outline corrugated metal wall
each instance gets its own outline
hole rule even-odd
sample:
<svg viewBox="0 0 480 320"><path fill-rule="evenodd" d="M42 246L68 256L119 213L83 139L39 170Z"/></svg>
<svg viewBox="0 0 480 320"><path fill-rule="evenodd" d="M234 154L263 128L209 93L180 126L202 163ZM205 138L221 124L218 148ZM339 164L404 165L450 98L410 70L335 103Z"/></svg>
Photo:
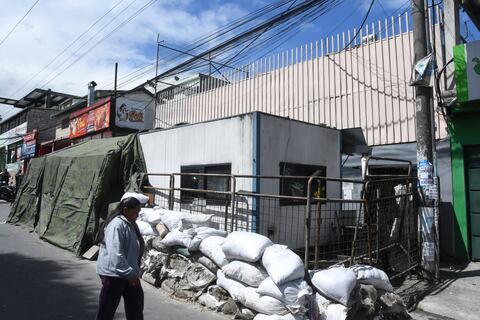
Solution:
<svg viewBox="0 0 480 320"><path fill-rule="evenodd" d="M411 75L413 55L413 40L409 13L404 14L365 26L349 47L356 29L345 32L258 60L248 65L217 74L203 80L207 82L202 88L215 88L186 96L182 93L192 91L185 87L175 87L176 97L159 95L156 119L156 127L167 127L183 122L192 123L255 111L261 111L317 124L323 124L341 129L361 126L369 145L376 145L411 142L415 141L415 121L414 88L408 85ZM440 22L436 27L437 49L437 63L441 69L444 62L441 44L442 11L437 7L429 10L431 17L434 11ZM446 126L442 118L435 112L437 138L447 137ZM218 79L226 81L226 85L217 87Z"/></svg>

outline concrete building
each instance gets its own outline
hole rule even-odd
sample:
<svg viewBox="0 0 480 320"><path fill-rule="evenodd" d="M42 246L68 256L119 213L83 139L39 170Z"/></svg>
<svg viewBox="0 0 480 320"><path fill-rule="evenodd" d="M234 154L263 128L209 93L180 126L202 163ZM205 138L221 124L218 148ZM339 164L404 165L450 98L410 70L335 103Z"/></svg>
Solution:
<svg viewBox="0 0 480 320"><path fill-rule="evenodd" d="M341 131L335 129L257 112L231 117L147 132L139 135L148 173L184 173L175 179L175 188L200 189L214 190L227 192L231 191L230 181L225 177L208 177L201 174L212 174L237 175L235 188L244 192L273 195L306 196L306 179L299 181L271 179L255 179L254 176L278 176L282 175L299 176L308 176L320 169L320 175L340 178ZM254 231L267 235L275 242L285 244L293 248L304 247L304 222L305 202L296 202L290 199L276 199L247 197L239 203L243 211L241 221L235 221L240 229ZM175 195L175 210L196 211L214 214L219 228L223 228L233 222L229 216L225 219L225 213L231 211L227 198L212 194L203 194L184 191ZM341 198L341 183L327 181L322 188L323 195L332 198ZM163 176L150 176L149 180L152 186L160 188L168 187L170 178ZM329 240L331 229L327 224L322 231L321 242L325 243ZM156 203L164 203L163 196L157 195Z"/></svg>

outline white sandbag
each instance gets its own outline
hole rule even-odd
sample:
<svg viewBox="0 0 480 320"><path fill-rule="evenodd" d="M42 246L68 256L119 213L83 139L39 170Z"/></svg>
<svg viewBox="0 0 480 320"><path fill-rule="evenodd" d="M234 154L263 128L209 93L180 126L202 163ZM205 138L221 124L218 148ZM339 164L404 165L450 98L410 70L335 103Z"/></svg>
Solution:
<svg viewBox="0 0 480 320"><path fill-rule="evenodd" d="M161 222L162 218L162 216L161 211L150 208L141 208L139 215L140 219L144 221L155 225Z"/></svg>
<svg viewBox="0 0 480 320"><path fill-rule="evenodd" d="M203 240L209 237L214 236L226 237L227 233L226 231L216 229L208 227L198 227L196 228L195 229L195 235L193 239L191 240L190 244L187 248L191 251L195 251L199 250L200 245Z"/></svg>
<svg viewBox="0 0 480 320"><path fill-rule="evenodd" d="M262 259L262 263L271 278L275 284L280 285L284 283L298 279L303 279L305 276L304 265L300 257L285 246L276 244L265 249Z"/></svg>
<svg viewBox="0 0 480 320"><path fill-rule="evenodd" d="M357 282L355 273L350 269L342 267L332 267L328 269L317 271L312 271L310 275L312 284L321 294L346 306L348 305L350 295Z"/></svg>
<svg viewBox="0 0 480 320"><path fill-rule="evenodd" d="M163 209L158 210L162 216L162 223L171 231L180 227L184 229L194 228L204 226L210 226L210 221L213 215L197 214L191 214L187 212L182 212Z"/></svg>
<svg viewBox="0 0 480 320"><path fill-rule="evenodd" d="M222 272L227 276L231 278L242 282L249 286L254 287L258 287L262 282L268 275L265 270L261 266L257 266L246 262L236 260L231 262L223 267L222 268Z"/></svg>
<svg viewBox="0 0 480 320"><path fill-rule="evenodd" d="M181 219L190 214L187 213L163 209L161 209L159 210L162 216L162 224L164 224L169 230L170 231L177 229L181 226Z"/></svg>
<svg viewBox="0 0 480 320"><path fill-rule="evenodd" d="M200 252L214 262L217 266L222 267L228 264L229 262L226 257L222 249L222 245L226 239L218 236L212 236L207 238L202 241L199 247Z"/></svg>
<svg viewBox="0 0 480 320"><path fill-rule="evenodd" d="M217 270L217 285L221 287L227 291L230 295L234 301L239 302L245 305L245 291L246 287L241 283L237 281L230 279L226 277L225 276L221 270Z"/></svg>
<svg viewBox="0 0 480 320"><path fill-rule="evenodd" d="M284 315L288 313L288 311L281 301L278 300L269 296L261 296L257 293L255 288L250 287L246 287L244 291L245 301L244 305L249 308L263 314L270 315Z"/></svg>
<svg viewBox="0 0 480 320"><path fill-rule="evenodd" d="M213 228L209 227L195 227L196 237L200 237L203 239L201 240L208 238L206 237L215 236L225 237L227 236L227 232L226 231Z"/></svg>
<svg viewBox="0 0 480 320"><path fill-rule="evenodd" d="M172 246L178 246L189 247L191 243L193 237L195 233L194 229L189 229L185 230L175 229L167 234L160 242L165 245L169 247Z"/></svg>
<svg viewBox="0 0 480 320"><path fill-rule="evenodd" d="M138 227L141 234L142 235L146 236L149 235L158 235L158 234L157 230L148 223L144 221L140 220L136 220L136 223Z"/></svg>
<svg viewBox="0 0 480 320"><path fill-rule="evenodd" d="M381 270L371 266L367 265L354 265L349 268L356 274L357 281L363 284L373 285L375 288L383 290L390 292L393 292L393 287L390 282L389 278L385 272Z"/></svg>
<svg viewBox="0 0 480 320"><path fill-rule="evenodd" d="M260 314L260 313L256 315L253 320L300 320L305 319L302 317L297 317L289 313L285 315L270 315Z"/></svg>
<svg viewBox="0 0 480 320"><path fill-rule="evenodd" d="M273 244L270 239L262 235L250 232L240 231L236 231L229 234L226 239L222 247L222 248L228 260L240 260L250 262L255 262L259 260L262 256L265 249Z"/></svg>
<svg viewBox="0 0 480 320"><path fill-rule="evenodd" d="M198 213L200 214L191 214L187 215L181 219L181 227L184 228L192 228L205 227L209 227L211 223L211 220L213 216L213 214L208 214L210 215Z"/></svg>
<svg viewBox="0 0 480 320"><path fill-rule="evenodd" d="M310 313L311 319L316 320L346 320L347 316L348 309L344 305L332 302L332 301L325 298L318 293L317 292L313 300L313 304L310 309Z"/></svg>
<svg viewBox="0 0 480 320"><path fill-rule="evenodd" d="M148 202L149 198L149 197L145 195L140 193L130 192L126 192L122 197L120 201L130 197L136 198L141 204L145 204Z"/></svg>
<svg viewBox="0 0 480 320"><path fill-rule="evenodd" d="M256 290L258 294L272 297L284 303L289 311L295 314L304 312L308 299L313 293L312 289L304 279L299 279L285 283L279 286L276 285L270 277L269 277L264 280Z"/></svg>

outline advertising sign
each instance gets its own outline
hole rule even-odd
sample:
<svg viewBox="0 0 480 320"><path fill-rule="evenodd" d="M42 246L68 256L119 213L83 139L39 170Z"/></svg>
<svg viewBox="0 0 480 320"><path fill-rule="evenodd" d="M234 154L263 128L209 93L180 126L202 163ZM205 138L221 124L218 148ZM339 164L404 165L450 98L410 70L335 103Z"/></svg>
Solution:
<svg viewBox="0 0 480 320"><path fill-rule="evenodd" d="M458 45L453 48L456 80L457 98L459 102L467 102L476 100L480 100L480 81L480 41L465 43L467 44Z"/></svg>
<svg viewBox="0 0 480 320"><path fill-rule="evenodd" d="M22 144L21 151L21 158L22 160L27 159L34 157L35 157L36 151L36 140L32 140L28 142Z"/></svg>
<svg viewBox="0 0 480 320"><path fill-rule="evenodd" d="M0 135L0 147L4 147L4 146L12 144L18 141L22 140L24 134L26 133L27 129L27 122L25 122L20 125Z"/></svg>
<svg viewBox="0 0 480 320"><path fill-rule="evenodd" d="M110 127L110 100L106 99L95 104L87 108L81 110L70 115L70 133L69 138L72 139L83 136L90 133L99 131Z"/></svg>
<svg viewBox="0 0 480 320"><path fill-rule="evenodd" d="M151 98L147 101L143 100L139 100L129 99L124 97L116 98L116 116L115 123L117 127L130 128L130 129L141 130L148 129L146 123L146 110L152 102Z"/></svg>
<svg viewBox="0 0 480 320"><path fill-rule="evenodd" d="M20 152L22 160L27 159L34 157L35 157L36 153L36 137L37 133L35 129L34 131L25 135L23 139L23 143L21 147L21 152Z"/></svg>

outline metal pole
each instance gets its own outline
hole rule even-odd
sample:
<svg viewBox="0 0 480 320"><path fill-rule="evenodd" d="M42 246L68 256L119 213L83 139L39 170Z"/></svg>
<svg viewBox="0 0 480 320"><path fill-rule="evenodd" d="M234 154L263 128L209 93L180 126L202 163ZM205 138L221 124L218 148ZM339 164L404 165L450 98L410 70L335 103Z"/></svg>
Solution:
<svg viewBox="0 0 480 320"><path fill-rule="evenodd" d="M154 122L153 120L154 127L156 127L155 122L156 124L157 110L157 94L158 94L157 90L157 86L158 80L157 82L158 73L159 57L160 43L161 43L159 40L159 34L157 34L157 45L156 64L156 71L154 87L155 92L154 97L154 113L153 118L154 116Z"/></svg>
<svg viewBox="0 0 480 320"><path fill-rule="evenodd" d="M116 100L117 94L117 84L118 68L118 64L116 61L115 65L114 80L114 100Z"/></svg>
<svg viewBox="0 0 480 320"><path fill-rule="evenodd" d="M430 100L432 96L432 87L417 86L415 92L416 120L417 162L417 170L420 188L419 189L420 193L427 191L430 185L433 184L433 164L432 133L430 105ZM424 202L419 208L422 215L423 226L422 233L423 237L422 246L422 267L432 275L435 271L435 247L433 217L433 208L426 207ZM427 38L426 29L425 0L412 0L413 39L414 41L414 64L427 55Z"/></svg>

